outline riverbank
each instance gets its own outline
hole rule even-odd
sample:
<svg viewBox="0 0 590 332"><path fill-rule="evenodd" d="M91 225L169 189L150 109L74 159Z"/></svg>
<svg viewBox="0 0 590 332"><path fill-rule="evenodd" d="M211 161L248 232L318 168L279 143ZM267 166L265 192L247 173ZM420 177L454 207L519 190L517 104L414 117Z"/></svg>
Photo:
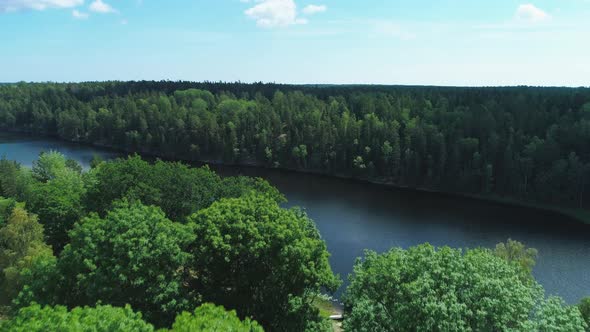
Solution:
<svg viewBox="0 0 590 332"><path fill-rule="evenodd" d="M343 314L343 308L335 302L326 296L320 296L314 300L313 304L319 311L320 316L325 319L330 319L331 316L337 315L342 316ZM334 332L339 332L343 331L342 326L342 321L332 320L331 318L332 328Z"/></svg>
<svg viewBox="0 0 590 332"><path fill-rule="evenodd" d="M204 165L235 167L254 168L270 169L305 174L310 174L323 177L336 178L359 183L364 183L393 189L423 193L429 193L454 198L463 198L492 203L504 206L527 208L557 214L568 218L579 223L590 225L590 211L578 208L571 208L548 205L541 203L510 197L494 195L485 195L446 191L422 187L411 187L394 183L385 179L362 177L358 177L346 174L330 173L314 170L283 167L275 168L252 160L233 163L228 163L219 159L201 158L197 159L179 158L173 155L164 155L159 153L155 153L144 149L138 150L134 150L105 144L66 140L56 136L46 135L38 135L27 132L17 131L9 131L9 132L38 138L45 137L56 139L65 142L86 146L99 148L124 154L137 153L145 157L152 158L157 158L169 161L179 161Z"/></svg>

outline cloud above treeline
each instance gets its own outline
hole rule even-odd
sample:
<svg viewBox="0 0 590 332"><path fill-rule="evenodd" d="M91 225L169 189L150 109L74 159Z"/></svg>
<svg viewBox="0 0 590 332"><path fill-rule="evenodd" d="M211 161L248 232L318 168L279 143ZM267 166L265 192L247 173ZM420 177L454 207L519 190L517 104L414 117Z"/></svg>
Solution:
<svg viewBox="0 0 590 332"><path fill-rule="evenodd" d="M83 4L85 0L0 0L0 12L13 12L25 10L36 10L40 11L48 9L60 9L71 8L79 6Z"/></svg>
<svg viewBox="0 0 590 332"><path fill-rule="evenodd" d="M302 12L305 14L311 15L313 14L325 12L327 10L327 6L323 5L314 5L312 4L305 7Z"/></svg>
<svg viewBox="0 0 590 332"><path fill-rule="evenodd" d="M258 0L254 1L246 0L239 0L245 3L255 2L254 6L245 10L245 15L256 21L257 26L264 28L286 27L293 25L308 24L308 19L304 17L301 17L294 0ZM324 5L308 5L302 10L302 14L309 15L327 11L327 7Z"/></svg>
<svg viewBox="0 0 590 332"><path fill-rule="evenodd" d="M0 0L0 13L7 13L31 10L36 11L43 11L51 9L72 9L72 17L76 19L87 19L89 16L88 12L82 10L81 7L85 4L85 0ZM101 0L93 0L87 8L88 11L101 14L113 13L117 13L118 11L105 1Z"/></svg>
<svg viewBox="0 0 590 332"><path fill-rule="evenodd" d="M91 3L91 4L89 8L90 11L103 14L106 13L112 13L117 12L112 6L106 3L101 0L96 0Z"/></svg>
<svg viewBox="0 0 590 332"><path fill-rule="evenodd" d="M525 4L518 5L515 16L518 20L532 22L540 22L548 20L552 17L541 9L530 3Z"/></svg>

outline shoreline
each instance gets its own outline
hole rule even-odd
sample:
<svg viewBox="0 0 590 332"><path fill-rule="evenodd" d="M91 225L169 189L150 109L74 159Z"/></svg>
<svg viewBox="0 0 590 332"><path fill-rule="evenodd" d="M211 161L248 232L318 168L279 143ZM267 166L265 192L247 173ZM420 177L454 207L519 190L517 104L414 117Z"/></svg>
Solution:
<svg viewBox="0 0 590 332"><path fill-rule="evenodd" d="M429 188L419 187L413 187L396 184L385 180L367 178L343 174L331 174L326 172L313 170L284 167L270 167L254 161L247 162L229 163L214 159L188 159L161 155L147 150L139 151L98 143L93 143L78 141L67 140L56 136L44 134L38 135L29 132L14 130L7 130L7 133L14 133L36 138L41 138L45 137L68 143L98 148L114 152L125 154L131 154L136 153L144 157L195 164L208 165L222 167L261 169L271 170L311 175L337 179L376 186L388 189L440 195L450 197L470 199L495 204L503 206L532 209L557 214L565 217L579 224L590 225L590 211L578 208L569 208L522 200L511 197L507 197L495 195L485 195L446 191Z"/></svg>

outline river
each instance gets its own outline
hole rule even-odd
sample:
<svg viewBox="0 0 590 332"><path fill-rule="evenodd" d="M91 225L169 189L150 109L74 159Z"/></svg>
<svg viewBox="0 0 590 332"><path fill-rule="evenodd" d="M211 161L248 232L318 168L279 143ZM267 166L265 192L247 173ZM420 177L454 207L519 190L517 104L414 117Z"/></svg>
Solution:
<svg viewBox="0 0 590 332"><path fill-rule="evenodd" d="M302 206L316 223L332 255L330 259L334 271L344 279L351 271L356 257L361 256L365 248L381 252L393 247L404 248L426 242L439 246L446 245L463 248L492 247L511 238L538 249L539 255L533 273L535 277L544 287L548 295L559 295L569 303L576 303L590 293L590 226L577 223L566 217L554 213L441 194L398 189L355 181L293 172L258 168L210 166L224 176L240 174L265 178L285 194L289 201L287 206ZM0 155L30 167L41 151L58 150L87 168L93 155L98 154L107 159L121 155L108 150L74 144L46 138L32 138L20 135L2 134L0 138Z"/></svg>

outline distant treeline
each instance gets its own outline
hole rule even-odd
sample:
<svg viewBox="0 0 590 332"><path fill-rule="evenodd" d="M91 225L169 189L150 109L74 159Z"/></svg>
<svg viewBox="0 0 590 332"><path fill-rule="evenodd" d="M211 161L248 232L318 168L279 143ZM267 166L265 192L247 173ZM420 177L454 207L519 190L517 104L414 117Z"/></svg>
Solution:
<svg viewBox="0 0 590 332"><path fill-rule="evenodd" d="M41 83L0 85L0 124L2 128L56 136L66 140L116 147L130 151L149 152L160 156L190 160L213 160L229 163L252 164L313 171L392 183L397 185L464 193L507 197L520 200L586 209L590 207L590 194L583 194L590 183L590 88L549 88L529 87L465 88L453 87L292 85L193 82L143 81L139 82L94 82L74 84Z"/></svg>

